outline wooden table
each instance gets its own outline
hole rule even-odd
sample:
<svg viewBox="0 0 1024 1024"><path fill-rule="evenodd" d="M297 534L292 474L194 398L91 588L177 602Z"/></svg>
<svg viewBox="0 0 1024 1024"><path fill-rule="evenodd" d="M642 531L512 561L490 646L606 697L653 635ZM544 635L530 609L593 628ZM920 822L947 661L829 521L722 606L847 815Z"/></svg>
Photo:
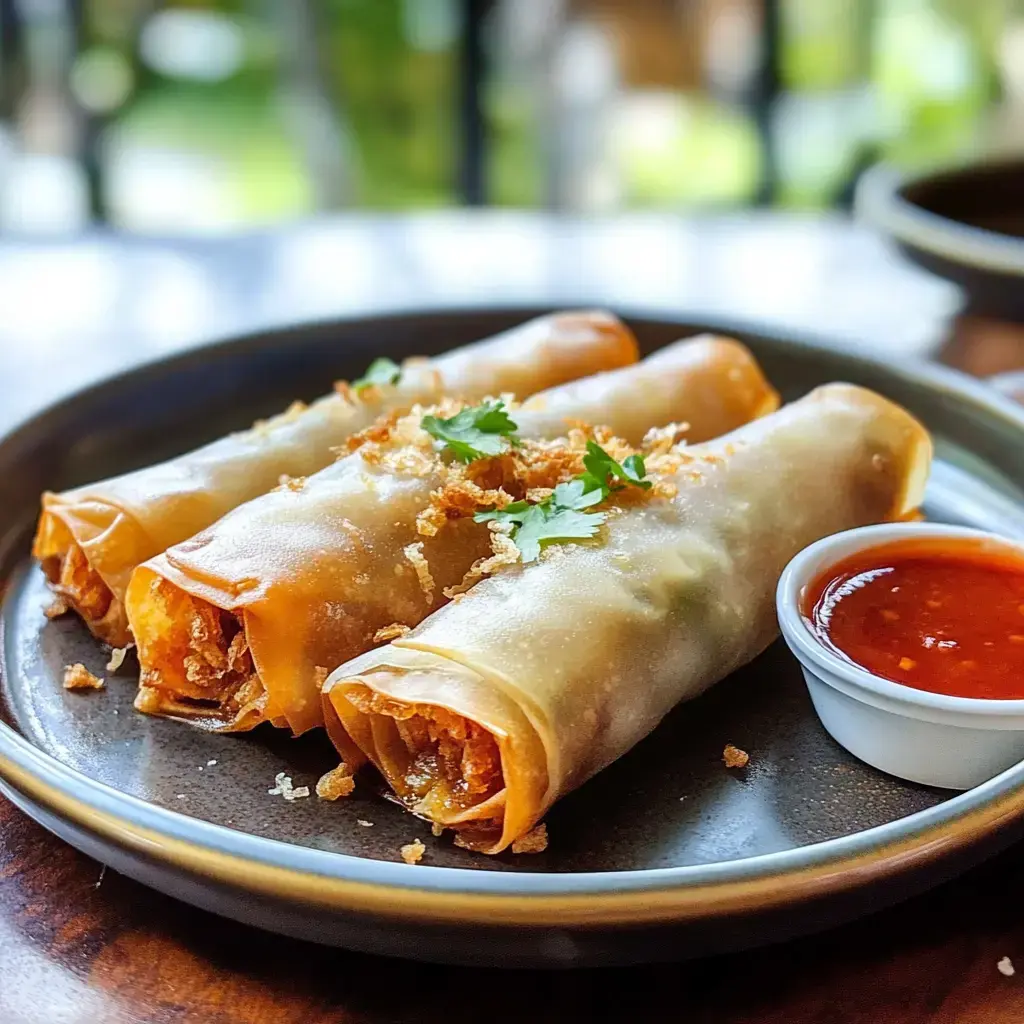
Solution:
<svg viewBox="0 0 1024 1024"><path fill-rule="evenodd" d="M590 303L739 315L774 326L810 329L882 351L935 356L982 374L1024 367L1024 343L1019 332L971 321L947 326L957 300L951 290L902 266L871 237L840 222L769 217L687 220L643 217L585 224L520 215L439 214L398 220L360 218L307 225L282 234L219 242L130 241L90 236L77 244L0 245L0 427L89 378L220 332L294 319L382 308L449 304ZM867 1024L1024 1021L1024 862L1017 848L930 894L830 933L764 950L675 965L594 972L510 974L499 970L448 969L365 957L278 938L211 916L144 889L65 846L0 798L0 1024L180 1024L319 1024L323 1022L660 1020ZM1021 974L1007 978L996 967L1003 956L1018 960Z"/></svg>

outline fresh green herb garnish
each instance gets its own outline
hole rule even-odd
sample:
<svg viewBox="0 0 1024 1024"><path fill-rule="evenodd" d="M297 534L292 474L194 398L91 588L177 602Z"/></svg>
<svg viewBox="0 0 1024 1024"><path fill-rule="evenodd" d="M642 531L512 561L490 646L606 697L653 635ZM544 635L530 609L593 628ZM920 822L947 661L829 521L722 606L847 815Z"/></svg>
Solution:
<svg viewBox="0 0 1024 1024"><path fill-rule="evenodd" d="M590 440L587 443L587 454L584 458L585 472L577 479L582 480L586 491L598 490L606 498L612 491L631 484L648 490L653 483L645 478L646 470L643 458L638 454L628 456L621 464L612 457L594 441ZM625 482L617 487L613 482L615 478Z"/></svg>
<svg viewBox="0 0 1024 1024"><path fill-rule="evenodd" d="M508 417L503 401L486 401L481 405L464 409L452 418L442 419L435 416L424 416L422 426L430 435L443 442L460 461L468 463L480 458L502 454L519 441L514 435L518 425Z"/></svg>
<svg viewBox="0 0 1024 1024"><path fill-rule="evenodd" d="M524 501L514 502L503 509L480 512L474 516L475 523L494 521L512 526L510 537L519 549L523 563L534 562L539 556L543 545L548 542L586 539L594 536L599 526L605 522L606 513L581 511L605 500L613 490L619 490L628 484L649 489L653 482L644 479L646 471L641 455L631 455L620 464L593 441L589 441L584 462L586 471L570 481L558 485L546 500L534 504ZM627 483L617 486L610 483L615 477Z"/></svg>
<svg viewBox="0 0 1024 1024"><path fill-rule="evenodd" d="M496 521L513 525L511 537L520 550L522 563L532 562L538 558L543 544L547 542L591 538L606 518L604 513L587 513L554 505L553 497L541 503L516 502L502 510L479 513L473 517L476 522Z"/></svg>
<svg viewBox="0 0 1024 1024"><path fill-rule="evenodd" d="M375 360L371 363L363 377L353 382L350 387L358 393L367 388L374 386L395 384L399 379L401 374L401 367L390 359L383 357Z"/></svg>
<svg viewBox="0 0 1024 1024"><path fill-rule="evenodd" d="M545 542L592 538L606 519L605 513L587 513L552 505L534 505L523 517L521 525L514 531L513 539L520 551L523 563L531 562L537 559Z"/></svg>
<svg viewBox="0 0 1024 1024"><path fill-rule="evenodd" d="M525 501L518 501L508 505L503 509L493 509L476 513L473 521L480 523L495 521L501 523L509 523L520 526L529 510L538 506Z"/></svg>
<svg viewBox="0 0 1024 1024"><path fill-rule="evenodd" d="M597 504L606 497L600 488L587 489L587 484L582 477L578 477L568 482L557 485L553 493L551 500L553 504L561 508L579 510Z"/></svg>

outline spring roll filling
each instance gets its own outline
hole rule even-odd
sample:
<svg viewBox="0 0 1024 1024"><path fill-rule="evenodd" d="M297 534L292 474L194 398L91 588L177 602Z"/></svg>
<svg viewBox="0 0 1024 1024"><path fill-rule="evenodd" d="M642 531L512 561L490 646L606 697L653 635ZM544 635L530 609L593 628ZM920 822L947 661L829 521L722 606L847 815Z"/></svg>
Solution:
<svg viewBox="0 0 1024 1024"><path fill-rule="evenodd" d="M243 719L262 714L266 701L265 690L254 666L241 617L188 594L164 579L158 577L153 583L152 602L172 624L149 645L147 660L141 670L137 709L144 712L215 718L237 725Z"/></svg>
<svg viewBox="0 0 1024 1024"><path fill-rule="evenodd" d="M477 723L438 706L398 702L364 688L352 688L345 696L362 715L373 716L374 733L379 738L378 751L392 787L409 809L432 820L443 823L490 800L504 788L500 749L492 733Z"/></svg>
<svg viewBox="0 0 1024 1024"><path fill-rule="evenodd" d="M84 620L95 635L115 646L123 646L131 640L124 606L90 564L81 547L69 538L67 544L53 545L41 560L41 565L53 592L65 601Z"/></svg>

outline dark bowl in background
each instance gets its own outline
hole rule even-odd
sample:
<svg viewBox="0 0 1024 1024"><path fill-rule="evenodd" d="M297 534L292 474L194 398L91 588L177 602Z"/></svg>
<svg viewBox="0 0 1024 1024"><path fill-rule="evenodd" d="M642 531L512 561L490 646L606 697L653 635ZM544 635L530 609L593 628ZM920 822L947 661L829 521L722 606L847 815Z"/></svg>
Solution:
<svg viewBox="0 0 1024 1024"><path fill-rule="evenodd" d="M960 286L964 292L966 313L1024 324L1024 158L993 163L977 164L921 176L905 176L885 164L872 168L859 181L856 197L856 211L861 218L890 238L910 261Z"/></svg>

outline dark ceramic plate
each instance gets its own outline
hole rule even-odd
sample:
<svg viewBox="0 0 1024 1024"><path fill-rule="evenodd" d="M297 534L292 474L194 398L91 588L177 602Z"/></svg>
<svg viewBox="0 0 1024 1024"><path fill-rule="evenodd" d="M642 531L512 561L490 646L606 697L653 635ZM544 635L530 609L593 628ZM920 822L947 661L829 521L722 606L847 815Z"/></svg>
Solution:
<svg viewBox="0 0 1024 1024"><path fill-rule="evenodd" d="M856 206L860 216L891 237L909 259L964 288L967 312L1024 323L1024 160L970 166L919 177L904 177L885 165L874 168L863 177L858 185Z"/></svg>
<svg viewBox="0 0 1024 1024"><path fill-rule="evenodd" d="M356 376L374 354L432 353L491 333L538 312L520 310L407 316L304 327L232 341L129 373L54 406L0 442L0 475L6 491L0 510L0 551L4 580L0 790L55 833L125 874L200 906L265 928L349 947L438 961L552 965L667 959L774 940L850 918L936 883L1011 840L1024 807L1024 769L1017 768L960 796L902 782L855 761L826 735L811 708L796 665L781 644L697 701L679 708L648 740L557 806L548 818L551 846L544 855L485 858L455 848L393 805L366 792L333 804L268 796L277 771L310 786L332 759L322 734L291 741L268 729L243 737L216 736L132 713L133 665L126 664L101 693L68 693L61 688L62 666L79 660L100 673L107 657L75 620L45 620L46 588L26 554L39 493L143 464L252 421L298 396L312 397L336 376ZM729 324L706 325L635 317L630 320L648 350L708 326L745 338L789 399L826 380L846 379L872 386L912 408L936 433L940 458L928 497L928 515L1024 536L1024 411L985 387L946 370L883 365L813 343L774 338ZM752 753L745 772L725 771L720 754L727 741ZM423 865L400 864L398 848L416 836L427 844Z"/></svg>

